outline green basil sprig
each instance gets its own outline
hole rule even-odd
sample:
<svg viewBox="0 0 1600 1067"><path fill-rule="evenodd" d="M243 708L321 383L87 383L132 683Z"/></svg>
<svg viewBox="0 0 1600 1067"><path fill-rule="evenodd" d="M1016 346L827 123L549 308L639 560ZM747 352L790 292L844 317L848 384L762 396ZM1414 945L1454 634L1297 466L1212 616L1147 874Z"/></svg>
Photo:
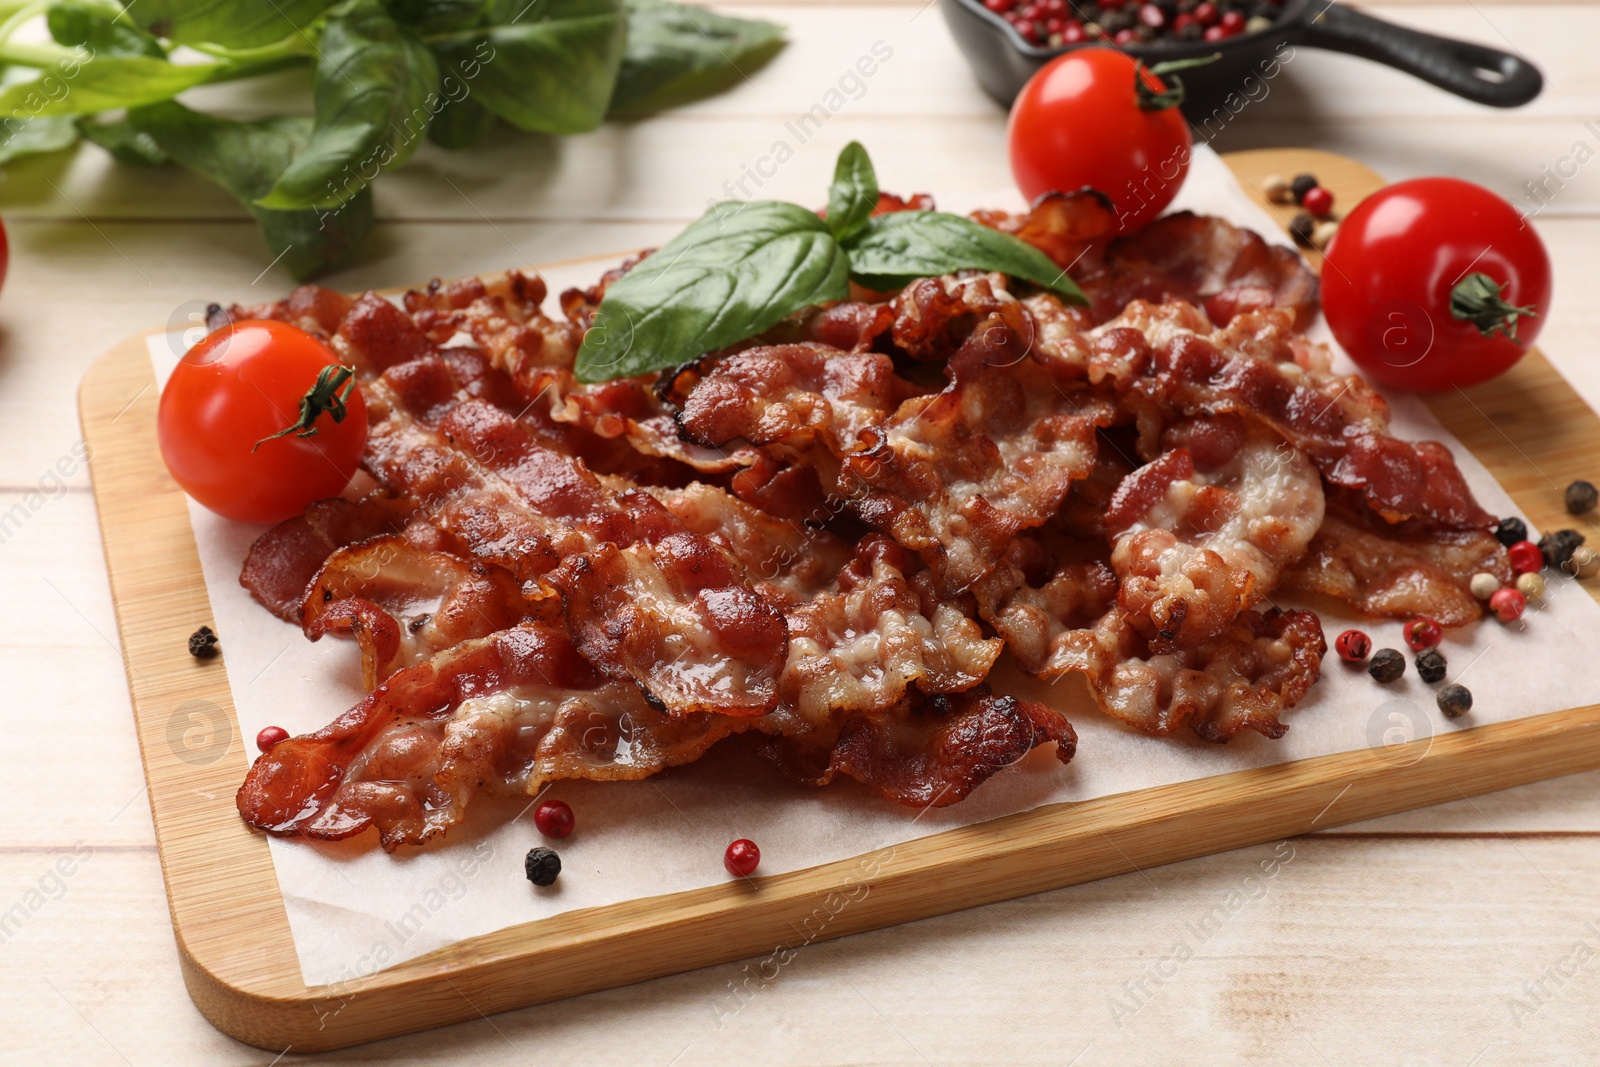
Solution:
<svg viewBox="0 0 1600 1067"><path fill-rule="evenodd" d="M371 228L371 183L379 173L400 165L427 139L451 151L476 146L499 124L549 135L591 131L610 114L640 115L726 88L745 77L782 46L781 28L770 22L715 15L673 0L21 0L11 0L0 24L0 65L9 75L0 90L0 162L69 148L86 138L123 161L147 166L175 162L225 187L253 213L277 262L302 279L343 261ZM153 110L134 123L130 113L165 102L196 86L293 69L308 71L316 121L284 118L238 124L185 111ZM36 40L31 28L42 20L51 40ZM190 51L176 62L170 56L179 45Z"/></svg>
<svg viewBox="0 0 1600 1067"><path fill-rule="evenodd" d="M577 357L577 374L582 381L602 381L674 365L773 327L796 310L821 302L845 299L849 292L847 259L825 223L815 213L792 204L769 201L721 203L609 287Z"/></svg>
<svg viewBox="0 0 1600 1067"><path fill-rule="evenodd" d="M363 190L378 171L402 164L419 145L431 117L427 101L440 85L437 61L421 41L387 14L379 0L348 0L331 12L320 42L314 89L316 120L311 140L256 205L273 211L336 207Z"/></svg>
<svg viewBox="0 0 1600 1067"><path fill-rule="evenodd" d="M668 0L627 0L628 22L627 46L609 109L613 116L640 116L731 88L783 47L783 26L764 20L734 18Z"/></svg>
<svg viewBox="0 0 1600 1067"><path fill-rule="evenodd" d="M896 212L872 218L880 197L876 176L865 148L853 141L840 154L830 192L827 220L797 205L768 201L721 203L609 286L577 356L574 371L581 382L599 382L677 366L770 329L789 316L818 303L846 299L850 280L880 292L901 287L915 279L970 269L999 271L1044 287L1075 303L1088 303L1078 286L1041 251L1013 236L954 215L931 211Z"/></svg>
<svg viewBox="0 0 1600 1067"><path fill-rule="evenodd" d="M433 40L432 45L447 70L458 68L478 71L473 78L462 77L470 86L471 98L519 130L567 135L595 129L604 118L620 67L628 28L622 0L543 0L531 5L525 0L491 0L482 24Z"/></svg>
<svg viewBox="0 0 1600 1067"><path fill-rule="evenodd" d="M370 188L364 187L336 213L310 209L280 210L260 206L258 201L295 160L303 159L317 135L309 118L281 116L250 122L227 120L199 113L170 100L129 111L126 120L135 135L130 146L136 152L147 145L160 154L217 183L250 206L273 255L298 277L324 264L343 261L362 243L373 225L373 200Z"/></svg>

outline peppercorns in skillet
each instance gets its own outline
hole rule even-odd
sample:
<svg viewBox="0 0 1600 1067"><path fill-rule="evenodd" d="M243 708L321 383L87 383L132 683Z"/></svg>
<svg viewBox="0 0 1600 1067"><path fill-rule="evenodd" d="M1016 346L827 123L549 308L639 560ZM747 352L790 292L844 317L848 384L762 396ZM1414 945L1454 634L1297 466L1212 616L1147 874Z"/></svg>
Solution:
<svg viewBox="0 0 1600 1067"><path fill-rule="evenodd" d="M1284 0L1087 0L981 0L986 8L1009 22L1028 44L1055 47L1086 42L1113 42L1119 44L1159 45L1172 42L1216 42L1268 28L1281 14Z"/></svg>

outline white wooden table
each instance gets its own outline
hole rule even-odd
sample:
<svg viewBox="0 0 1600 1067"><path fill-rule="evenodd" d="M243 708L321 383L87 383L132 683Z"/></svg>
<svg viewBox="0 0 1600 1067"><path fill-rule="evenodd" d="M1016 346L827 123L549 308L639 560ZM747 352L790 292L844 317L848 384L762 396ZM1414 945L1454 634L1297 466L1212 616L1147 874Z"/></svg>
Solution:
<svg viewBox="0 0 1600 1067"><path fill-rule="evenodd" d="M713 1014L744 966L714 968L327 1056L336 1062L873 1064L1120 1063L1576 1063L1600 1058L1600 771L1297 839L1277 847L1281 872L1252 896L1243 879L1275 850L1267 845L807 948L731 1018ZM87 148L74 161L32 160L8 167L0 197L14 257L0 306L0 509L0 693L0 917L0 1061L21 1063L268 1064L275 1058L216 1033L191 1006L181 982L139 766L87 476L76 459L75 385L91 361L120 337L163 323L191 300L262 300L289 288L242 211L219 190L177 171L117 167ZM784 138L799 152L760 188L760 195L809 202L820 199L838 147L854 137L870 145L886 189L936 191L945 207L967 209L1007 189L1002 116L971 82L937 12L917 1L742 4L791 26L791 48L737 91L663 117L561 142L521 137L464 157L425 148L408 169L378 184L379 225L359 263L324 281L351 290L637 247L666 238ZM1436 172L1474 178L1521 202L1524 187L1583 143L1600 149L1600 4L1467 3L1377 4L1387 18L1518 49L1544 68L1550 84L1534 106L1507 114L1475 108L1385 69L1304 51L1269 95L1227 130L1219 149L1299 144L1349 153L1393 178ZM1557 264L1556 304L1541 345L1590 403L1599 403L1600 163L1587 163L1536 220ZM784 124L813 106L877 40L894 54L810 142L800 146Z"/></svg>

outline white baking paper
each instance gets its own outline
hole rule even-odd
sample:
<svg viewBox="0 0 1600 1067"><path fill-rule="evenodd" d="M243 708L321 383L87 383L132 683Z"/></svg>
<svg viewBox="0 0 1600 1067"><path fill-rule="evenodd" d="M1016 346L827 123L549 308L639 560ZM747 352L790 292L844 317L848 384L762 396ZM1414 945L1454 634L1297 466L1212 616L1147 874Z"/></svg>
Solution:
<svg viewBox="0 0 1600 1067"><path fill-rule="evenodd" d="M1436 711L1433 688L1409 669L1400 683L1382 687L1329 652L1321 682L1286 718L1292 730L1275 743L1250 733L1223 747L1186 737L1158 740L1132 732L1093 711L1081 680L1049 686L1020 679L1014 690L1067 711L1081 737L1076 760L1064 767L1044 750L1005 770L957 806L923 812L893 805L852 782L817 790L790 784L763 763L738 751L716 750L698 763L637 783L560 783L549 791L576 811L578 830L558 846L564 869L555 887L536 890L521 872L525 852L544 841L531 825L531 800L475 802L471 819L436 844L389 855L377 848L372 836L332 845L272 839L271 849L306 983L331 986L331 1000L377 970L474 936L563 912L703 887L724 881L722 851L731 840L749 836L760 844L762 875L790 871L862 854L898 842L1046 804L1087 799L1285 761L1410 740L1465 727L1600 702L1600 672L1544 671L1537 663L1587 663L1600 630L1600 609L1572 579L1553 577L1547 604L1510 628L1491 621L1449 632L1450 680L1468 684L1476 698L1471 715L1451 725ZM192 521L245 745L272 723L297 734L321 727L360 699L358 657L353 643L331 639L314 644L254 603L238 581L241 560L261 528L229 523L190 502ZM1267 235L1280 231L1245 195L1219 157L1202 146L1176 206L1221 216ZM1391 396L1396 435L1449 443L1475 494L1490 512L1513 514L1516 508L1485 470L1410 396ZM1380 647L1404 648L1400 624L1343 617L1320 608L1329 641L1349 625L1361 625ZM546 271L552 292L593 282L608 262ZM158 381L164 381L184 343L177 332L150 341ZM1016 193L1003 189L986 202L1015 204Z"/></svg>

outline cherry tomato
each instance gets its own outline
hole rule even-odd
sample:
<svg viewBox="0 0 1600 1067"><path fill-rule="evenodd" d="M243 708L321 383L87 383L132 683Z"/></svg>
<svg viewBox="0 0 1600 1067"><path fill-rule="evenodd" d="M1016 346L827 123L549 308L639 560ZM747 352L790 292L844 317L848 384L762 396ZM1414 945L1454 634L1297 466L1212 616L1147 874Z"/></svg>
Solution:
<svg viewBox="0 0 1600 1067"><path fill-rule="evenodd" d="M1394 184L1364 200L1343 220L1326 255L1321 281L1325 313L1335 337L1368 376L1390 386L1427 391L1470 386L1501 374L1525 354L1546 319L1551 297L1550 261L1541 239L1510 204L1485 188L1453 178L1424 178Z"/></svg>
<svg viewBox="0 0 1600 1067"><path fill-rule="evenodd" d="M4 226L0 223L0 286L3 286L7 273L9 258L9 242Z"/></svg>
<svg viewBox="0 0 1600 1067"><path fill-rule="evenodd" d="M1122 52L1103 48L1080 48L1060 56L1039 70L1022 89L1011 110L1008 134L1010 162L1016 184L1031 201L1050 191L1072 192L1090 186L1109 197L1117 209L1119 233L1137 229L1163 212L1184 182L1190 162L1191 142L1189 129L1177 106L1182 93L1170 93L1159 78Z"/></svg>
<svg viewBox="0 0 1600 1067"><path fill-rule="evenodd" d="M248 319L213 332L185 353L163 389L158 414L158 438L162 456L175 480L197 501L227 518L249 523L274 523L300 513L309 503L340 494L357 468L367 434L365 404L359 389L327 344L290 324Z"/></svg>

